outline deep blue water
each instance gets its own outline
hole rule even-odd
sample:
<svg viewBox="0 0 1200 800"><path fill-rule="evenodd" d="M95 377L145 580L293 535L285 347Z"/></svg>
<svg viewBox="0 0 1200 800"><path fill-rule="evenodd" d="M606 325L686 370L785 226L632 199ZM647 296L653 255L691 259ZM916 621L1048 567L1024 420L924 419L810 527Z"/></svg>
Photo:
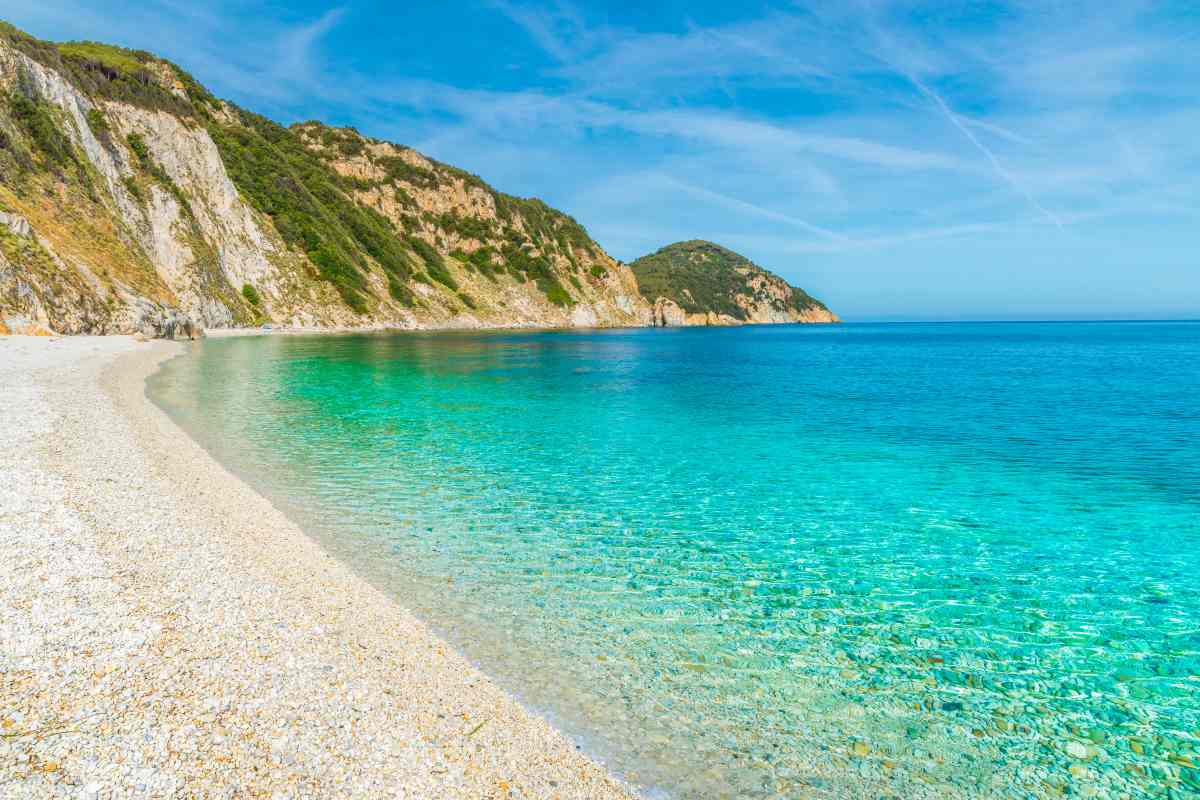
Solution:
<svg viewBox="0 0 1200 800"><path fill-rule="evenodd" d="M679 797L1191 797L1200 784L1200 323L962 323L473 334L454 333L224 339L204 342L151 379L150 395L221 459L269 495L338 555L414 609L526 702L549 715L634 782Z"/></svg>

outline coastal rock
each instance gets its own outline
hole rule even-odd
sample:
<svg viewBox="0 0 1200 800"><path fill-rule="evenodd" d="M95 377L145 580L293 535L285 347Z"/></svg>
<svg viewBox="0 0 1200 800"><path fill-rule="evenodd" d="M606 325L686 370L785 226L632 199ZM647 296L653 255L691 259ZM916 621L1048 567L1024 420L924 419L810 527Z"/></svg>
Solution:
<svg viewBox="0 0 1200 800"><path fill-rule="evenodd" d="M653 325L657 327L679 326L688 324L686 314L671 298L659 297L655 300L653 310Z"/></svg>
<svg viewBox="0 0 1200 800"><path fill-rule="evenodd" d="M9 335L28 336L53 336L54 332L47 327L43 322L33 319L18 317L11 317L0 322L0 333Z"/></svg>

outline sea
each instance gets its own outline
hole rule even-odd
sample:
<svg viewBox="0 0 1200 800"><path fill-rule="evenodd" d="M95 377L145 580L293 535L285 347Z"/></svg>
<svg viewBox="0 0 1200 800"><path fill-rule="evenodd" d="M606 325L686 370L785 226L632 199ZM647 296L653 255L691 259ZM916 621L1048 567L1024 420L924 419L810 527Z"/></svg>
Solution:
<svg viewBox="0 0 1200 800"><path fill-rule="evenodd" d="M263 493L333 554L419 616L490 676L648 796L675 798L1192 798L1200 794L1200 322L971 322L516 332L411 332L223 338L196 343L149 380L147 394L222 463Z"/></svg>

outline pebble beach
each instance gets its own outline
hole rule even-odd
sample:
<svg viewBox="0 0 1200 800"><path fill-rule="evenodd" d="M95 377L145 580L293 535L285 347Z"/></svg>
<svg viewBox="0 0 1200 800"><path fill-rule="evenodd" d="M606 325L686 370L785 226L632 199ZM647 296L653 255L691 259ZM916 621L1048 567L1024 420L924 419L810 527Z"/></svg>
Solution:
<svg viewBox="0 0 1200 800"><path fill-rule="evenodd" d="M443 642L412 614L336 561L268 502L223 468L144 396L144 379L183 348L179 344L119 337L0 337L0 439L4 444L0 480L0 798L249 797L505 797L622 798L632 794L566 736L526 709Z"/></svg>

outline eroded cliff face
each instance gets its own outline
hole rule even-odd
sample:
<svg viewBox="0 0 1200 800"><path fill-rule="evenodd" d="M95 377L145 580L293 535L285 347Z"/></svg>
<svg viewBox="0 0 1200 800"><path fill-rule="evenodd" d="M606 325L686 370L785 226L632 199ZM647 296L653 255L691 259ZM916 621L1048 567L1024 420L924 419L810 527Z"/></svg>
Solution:
<svg viewBox="0 0 1200 800"><path fill-rule="evenodd" d="M540 202L502 195L477 178L399 146L311 123L288 130L215 99L179 69L150 55L97 45L54 45L2 26L0 35L0 318L29 318L62 333L141 332L156 336L209 327L275 324L329 328L390 327L598 326L649 324L651 313L629 269L608 256L575 221Z"/></svg>
<svg viewBox="0 0 1200 800"><path fill-rule="evenodd" d="M285 319L322 324L351 324L354 320L340 309L336 294L305 277L303 266L287 256L270 224L241 200L205 127L197 119L162 108L151 108L104 97L68 71L55 47L0 30L0 70L0 209L21 223L0 230L0 315L32 318L61 333L141 332L152 335L256 323L267 316L244 299L240 288L250 282L276 298ZM152 79L173 74L167 64L149 62ZM189 102L178 84L159 87L182 104ZM103 65L96 61L81 68L96 70L104 80Z"/></svg>

